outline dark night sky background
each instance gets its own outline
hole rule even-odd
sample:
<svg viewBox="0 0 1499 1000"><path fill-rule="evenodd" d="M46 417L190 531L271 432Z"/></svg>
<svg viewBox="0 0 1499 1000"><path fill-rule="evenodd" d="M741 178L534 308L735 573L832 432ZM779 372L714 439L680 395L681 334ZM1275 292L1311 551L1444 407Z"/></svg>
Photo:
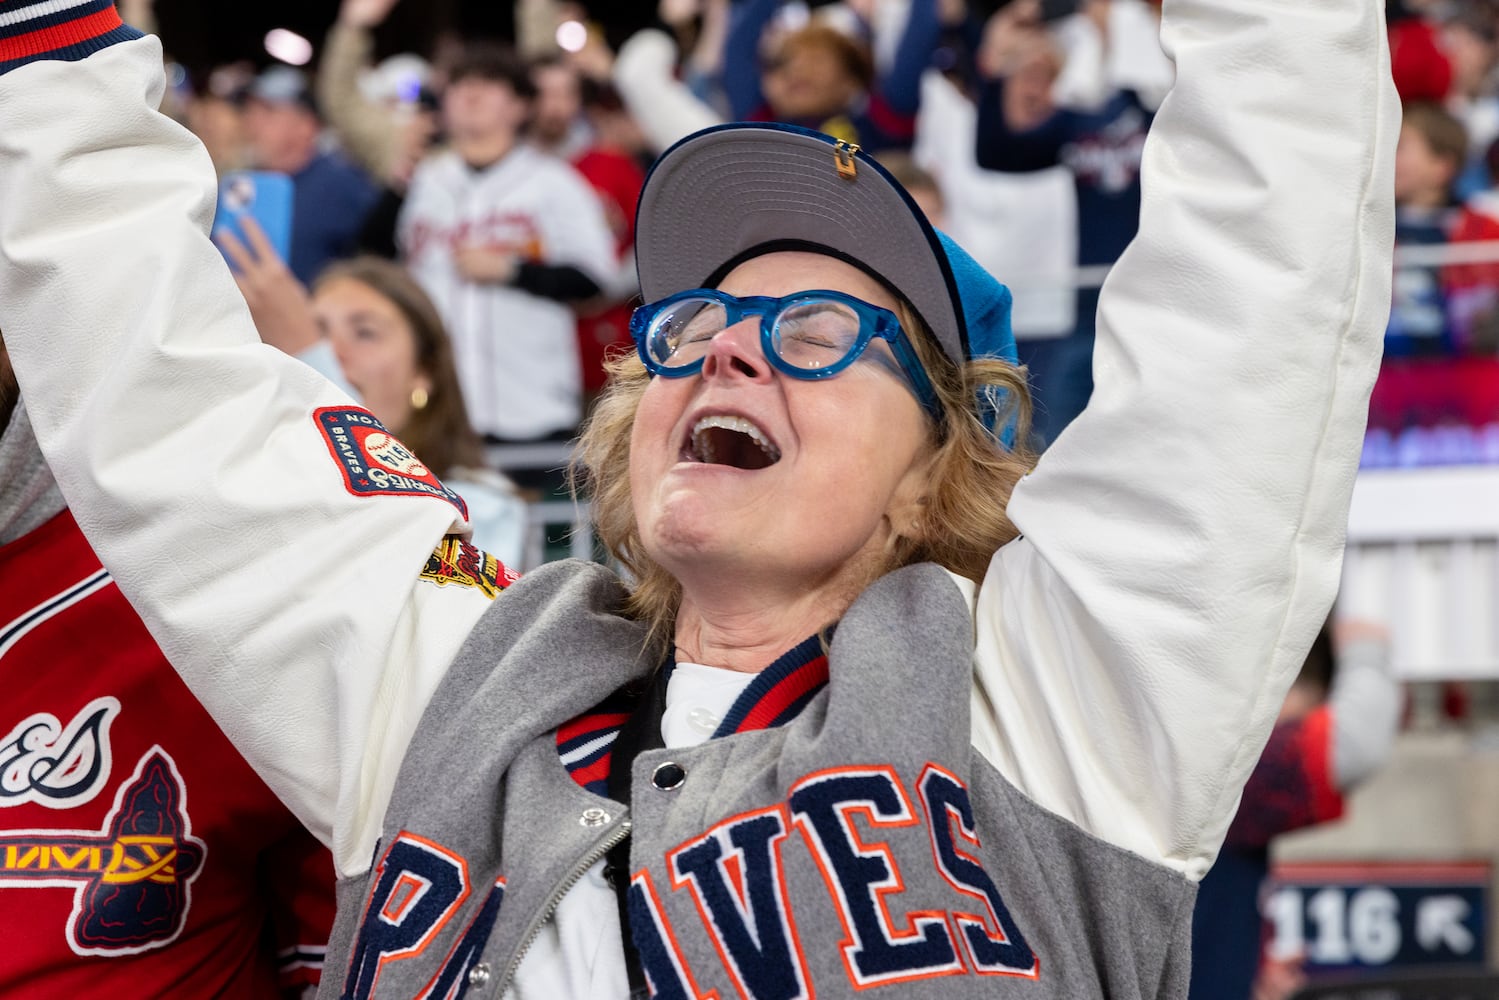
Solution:
<svg viewBox="0 0 1499 1000"><path fill-rule="evenodd" d="M196 75L216 65L243 59L262 64L269 61L262 44L266 32L275 27L287 27L318 44L338 13L338 0L264 0L255 4L224 3L217 0L156 0L155 9L161 36L168 51ZM435 36L445 28L455 29L465 37L510 37L513 32L513 4L500 0L401 0L377 35L377 57L400 51L428 51ZM652 20L657 0L597 0L587 6L592 18L600 23L616 46L628 33Z"/></svg>

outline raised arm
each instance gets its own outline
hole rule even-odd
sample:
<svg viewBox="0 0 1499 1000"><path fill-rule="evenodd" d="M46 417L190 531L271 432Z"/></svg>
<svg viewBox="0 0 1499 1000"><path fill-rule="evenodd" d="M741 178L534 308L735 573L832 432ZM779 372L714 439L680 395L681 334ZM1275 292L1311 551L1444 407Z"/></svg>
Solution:
<svg viewBox="0 0 1499 1000"><path fill-rule="evenodd" d="M1391 282L1393 148L1399 124L1379 0L1165 0L1163 38L1179 75L1146 143L1141 230L1102 290L1093 401L1016 490L1009 511L1025 538L999 552L977 602L980 655L980 749L1036 800L1105 838L1198 878L1209 867L1283 697L1333 598L1369 391L1378 362Z"/></svg>
<svg viewBox="0 0 1499 1000"><path fill-rule="evenodd" d="M365 461L376 446L349 400L304 365L261 343L222 257L206 236L216 192L210 160L192 135L155 111L164 88L160 45L120 26L113 9L0 0L0 321L39 440L79 523L164 650L239 749L304 822L332 845L344 871L366 866L396 764L435 681L485 602L478 594L417 582L430 552L459 514L452 502L412 474L404 481Z"/></svg>
<svg viewBox="0 0 1499 1000"><path fill-rule="evenodd" d="M976 101L978 112L977 118L975 154L978 164L985 169L1003 172L1032 172L1057 166L1061 161L1061 149L1075 134L1071 112L1056 109L1041 121L1021 125L1012 123L1006 108L1006 81L1000 78L985 81L979 89Z"/></svg>
<svg viewBox="0 0 1499 1000"><path fill-rule="evenodd" d="M1023 73L1038 73L1042 64L1049 65L1055 53L1052 40L1036 22L1040 8L1031 0L1012 0L992 16L984 27L975 62L981 81L976 98L977 116L975 155L981 168L1006 172L1031 172L1059 165L1063 145L1075 138L1076 124L1073 114L1057 108L1050 95L1050 82L1042 90L1039 83L1031 82L1032 96L1026 100L1026 91L1012 86L1011 78Z"/></svg>

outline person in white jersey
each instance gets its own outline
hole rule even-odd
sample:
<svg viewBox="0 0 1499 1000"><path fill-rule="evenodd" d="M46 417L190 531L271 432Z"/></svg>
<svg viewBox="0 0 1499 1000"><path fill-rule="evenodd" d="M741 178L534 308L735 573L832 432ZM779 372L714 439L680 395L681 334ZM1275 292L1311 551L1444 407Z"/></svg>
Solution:
<svg viewBox="0 0 1499 1000"><path fill-rule="evenodd" d="M582 387L575 318L570 304L597 297L619 268L604 211L594 191L570 165L525 143L522 133L535 91L527 69L512 53L490 44L474 44L454 66L441 101L449 148L421 163L414 175L398 220L397 241L401 258L438 306L453 339L460 378L475 428L493 440L524 441L571 436L582 416Z"/></svg>

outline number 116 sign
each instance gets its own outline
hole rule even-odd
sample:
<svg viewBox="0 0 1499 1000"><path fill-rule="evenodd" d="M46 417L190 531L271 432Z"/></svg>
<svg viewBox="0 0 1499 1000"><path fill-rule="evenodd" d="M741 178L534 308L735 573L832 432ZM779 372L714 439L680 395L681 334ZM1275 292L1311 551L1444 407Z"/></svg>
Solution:
<svg viewBox="0 0 1499 1000"><path fill-rule="evenodd" d="M1267 951L1273 959L1304 957L1307 971L1399 968L1437 965L1447 967L1486 966L1489 930L1488 905L1492 874L1490 863L1360 862L1327 864L1277 864L1273 870L1260 907L1268 925Z"/></svg>

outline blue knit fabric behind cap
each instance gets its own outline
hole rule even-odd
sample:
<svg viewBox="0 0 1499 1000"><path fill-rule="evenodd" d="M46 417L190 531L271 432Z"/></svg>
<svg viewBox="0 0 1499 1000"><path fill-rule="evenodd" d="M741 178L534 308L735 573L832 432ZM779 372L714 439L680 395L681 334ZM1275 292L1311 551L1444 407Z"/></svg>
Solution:
<svg viewBox="0 0 1499 1000"><path fill-rule="evenodd" d="M1013 298L1010 289L996 279L944 232L938 230L937 235L947 259L957 287L967 334L968 358L994 358L1018 365L1018 358L1011 320ZM978 411L984 423L1006 447L1013 447L1015 430L1013 418L1002 427L998 426L999 414L1008 401L1008 393L1001 388L979 393Z"/></svg>
<svg viewBox="0 0 1499 1000"><path fill-rule="evenodd" d="M1008 287L997 280L945 233L937 231L957 286L968 337L969 358L997 358L1016 364L1018 359L1011 323L1012 294Z"/></svg>

